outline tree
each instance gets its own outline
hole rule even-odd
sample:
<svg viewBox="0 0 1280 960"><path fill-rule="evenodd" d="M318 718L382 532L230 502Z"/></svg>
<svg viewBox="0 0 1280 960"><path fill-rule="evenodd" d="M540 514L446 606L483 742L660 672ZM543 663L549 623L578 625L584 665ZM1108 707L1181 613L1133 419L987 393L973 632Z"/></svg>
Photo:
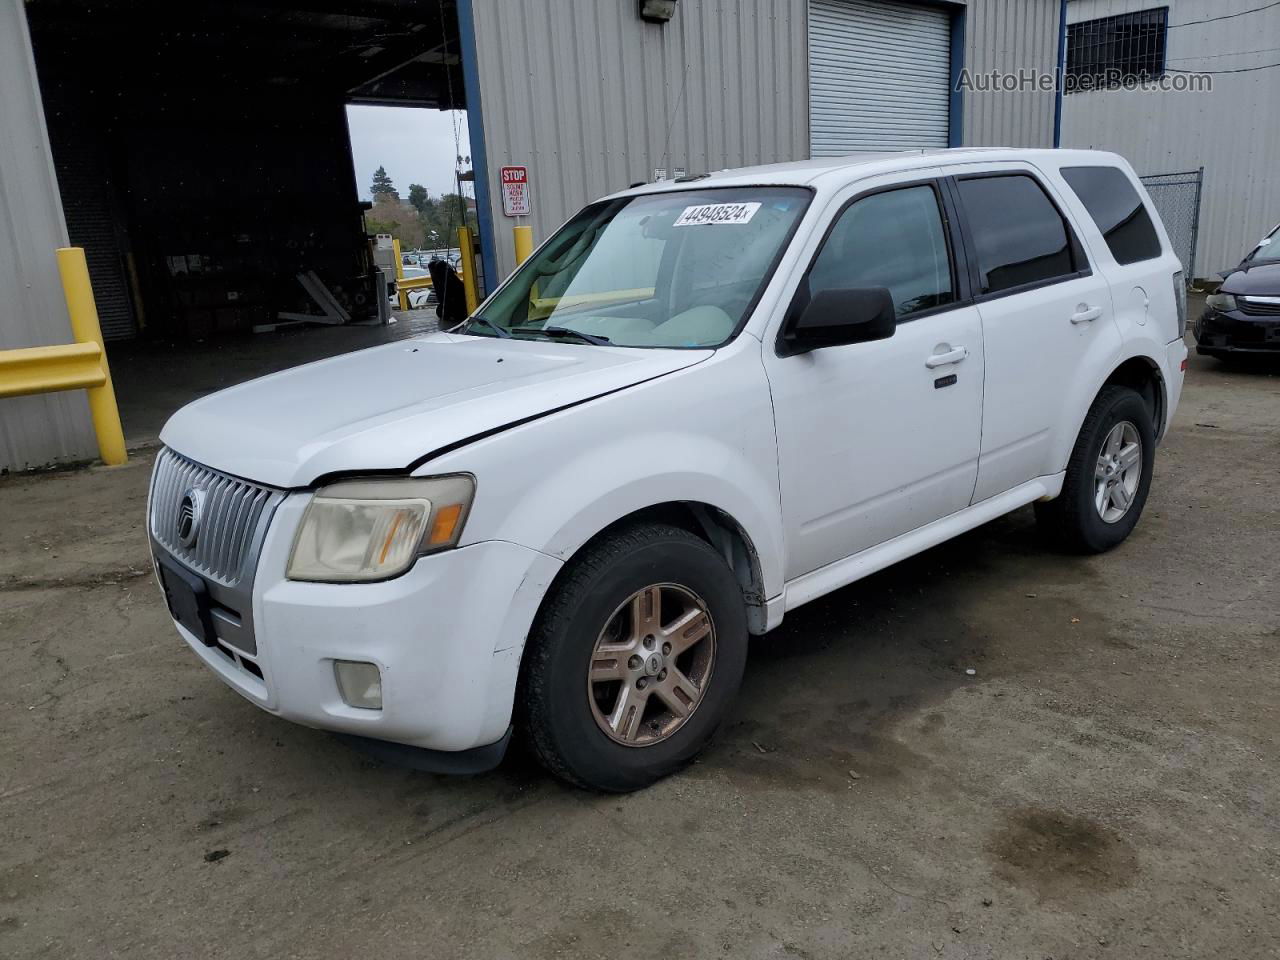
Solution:
<svg viewBox="0 0 1280 960"><path fill-rule="evenodd" d="M380 165L375 172L372 180L371 193L375 203L386 197L394 198L398 197L398 193L384 167Z"/></svg>
<svg viewBox="0 0 1280 960"><path fill-rule="evenodd" d="M420 217L428 240L434 234L439 240L432 240L432 245L438 244L443 247L451 247L457 244L457 228L464 225L470 227L474 232L477 228L476 213L468 207L469 200L457 194L445 194L438 198L428 197L420 213Z"/></svg>
<svg viewBox="0 0 1280 960"><path fill-rule="evenodd" d="M412 184L409 186L408 197L409 203L418 211L419 215L423 214L429 199L429 195L427 190L422 184Z"/></svg>
<svg viewBox="0 0 1280 960"><path fill-rule="evenodd" d="M422 248L425 236L424 225L420 217L414 209L394 195L389 196L384 194L376 199L372 208L365 215L367 230L373 233L387 233L399 239L403 251Z"/></svg>

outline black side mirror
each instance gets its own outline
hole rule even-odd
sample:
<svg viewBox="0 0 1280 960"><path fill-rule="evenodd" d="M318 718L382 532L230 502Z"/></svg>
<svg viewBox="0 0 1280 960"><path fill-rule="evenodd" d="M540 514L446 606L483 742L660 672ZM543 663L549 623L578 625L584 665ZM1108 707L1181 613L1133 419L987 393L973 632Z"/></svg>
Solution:
<svg viewBox="0 0 1280 960"><path fill-rule="evenodd" d="M884 287L846 289L826 289L815 294L783 338L784 353L795 354L826 347L885 339L894 335L897 323L896 310L890 291Z"/></svg>

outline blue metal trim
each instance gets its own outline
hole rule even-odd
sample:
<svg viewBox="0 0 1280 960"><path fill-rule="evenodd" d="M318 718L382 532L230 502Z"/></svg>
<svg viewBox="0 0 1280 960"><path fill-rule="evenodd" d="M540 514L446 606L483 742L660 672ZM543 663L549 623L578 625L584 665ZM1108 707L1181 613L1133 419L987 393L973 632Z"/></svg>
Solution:
<svg viewBox="0 0 1280 960"><path fill-rule="evenodd" d="M471 0L457 0L457 14L461 43L461 55L474 182L485 288L481 296L496 288L501 279L498 274L489 191L489 183L475 33L474 15Z"/></svg>
<svg viewBox="0 0 1280 960"><path fill-rule="evenodd" d="M1067 8L1068 0L1060 0L1059 42L1058 47L1058 61L1055 73L1057 83L1056 90L1053 141L1053 147L1058 149L1061 145L1061 136L1063 105L1063 91L1065 80L1065 66L1067 35Z"/></svg>
<svg viewBox="0 0 1280 960"><path fill-rule="evenodd" d="M950 27L950 59L951 63L950 78L951 88L950 93L948 147L959 147L964 145L963 125L964 111L964 99L963 92L959 87L961 74L965 64L965 48L966 9L961 7L952 12Z"/></svg>

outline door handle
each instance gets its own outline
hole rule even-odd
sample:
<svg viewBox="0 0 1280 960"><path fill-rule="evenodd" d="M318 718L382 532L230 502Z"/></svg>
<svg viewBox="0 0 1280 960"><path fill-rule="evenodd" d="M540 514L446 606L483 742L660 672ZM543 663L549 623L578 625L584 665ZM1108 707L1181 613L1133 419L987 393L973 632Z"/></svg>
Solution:
<svg viewBox="0 0 1280 960"><path fill-rule="evenodd" d="M931 369L950 364L958 363L964 360L967 356L967 349L962 346L958 346L946 352L933 354L926 361L926 367Z"/></svg>
<svg viewBox="0 0 1280 960"><path fill-rule="evenodd" d="M1085 304L1081 304L1077 306L1077 311L1071 315L1070 319L1073 324L1078 324L1092 321L1099 318L1102 314L1102 308L1098 306L1089 306Z"/></svg>

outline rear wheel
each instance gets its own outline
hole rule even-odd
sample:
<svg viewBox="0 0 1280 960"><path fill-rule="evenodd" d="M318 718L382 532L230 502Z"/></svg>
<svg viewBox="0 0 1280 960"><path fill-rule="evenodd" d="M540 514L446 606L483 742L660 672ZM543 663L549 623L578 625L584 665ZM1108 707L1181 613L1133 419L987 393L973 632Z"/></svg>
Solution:
<svg viewBox="0 0 1280 960"><path fill-rule="evenodd" d="M1099 393L1084 422L1069 461L1062 493L1055 500L1035 505L1038 523L1063 546L1081 552L1103 552L1123 542L1138 522L1148 494L1154 458L1155 437L1149 409L1139 394L1128 387L1107 386Z"/></svg>
<svg viewBox="0 0 1280 960"><path fill-rule="evenodd" d="M530 637L520 695L525 731L539 760L554 774L576 785L620 793L640 788L682 767L704 747L725 715L740 682L745 663L747 636L743 592L725 562L706 542L677 527L654 525L630 528L591 546L574 562L543 607Z"/></svg>

